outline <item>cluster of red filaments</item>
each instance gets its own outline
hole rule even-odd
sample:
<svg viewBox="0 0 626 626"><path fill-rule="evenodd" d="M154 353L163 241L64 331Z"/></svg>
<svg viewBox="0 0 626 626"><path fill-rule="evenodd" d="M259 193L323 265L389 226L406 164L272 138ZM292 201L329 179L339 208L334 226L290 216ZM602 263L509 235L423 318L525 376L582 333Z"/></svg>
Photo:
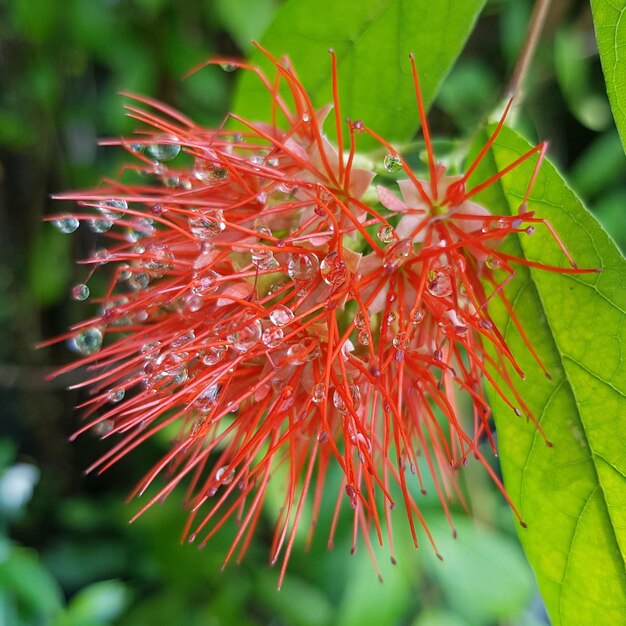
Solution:
<svg viewBox="0 0 626 626"><path fill-rule="evenodd" d="M454 473L473 457L498 481L478 446L486 438L495 450L483 382L486 378L516 414L537 423L511 378L522 373L485 305L492 296L502 300L530 351L535 353L501 287L514 275L514 264L538 265L497 250L508 233L531 233L539 219L521 203L519 215L493 216L471 198L526 160L535 158L537 173L546 145L540 144L492 178L470 189L467 181L499 133L505 117L465 175L447 178L434 156L414 61L413 76L428 159L429 181L419 180L392 146L359 121L342 127L334 53L332 55L334 106L317 112L287 61L274 61L276 80L241 62L234 65L255 72L271 95L274 123L259 124L231 115L239 130L204 129L170 108L144 97L128 110L146 129L121 144L135 160L127 167L145 176L143 185L111 180L94 192L66 194L83 208L78 213L53 217L60 230L71 233L83 222L109 240L87 263L111 276L108 290L98 299L100 314L74 327L65 337L83 357L65 369L86 368L91 397L82 407L89 422L80 432L93 429L114 444L91 468L102 472L159 431L175 432L170 449L136 488L137 495L158 484L144 510L184 482L190 514L185 536L204 545L231 516L239 521L226 561L244 555L260 515L270 479L282 482L284 496L271 549L272 563L283 557L283 575L308 495L313 501L306 518L312 532L326 496L326 476L338 466L342 477L329 544L342 506L353 509L355 549L359 530L370 552L370 531L393 552L391 520L397 500L404 505L416 547L420 528L434 546L417 501L427 484L436 490L452 529L449 500L462 497ZM386 148L385 170L400 172L402 199L385 186L378 186L379 202L371 202L375 172L356 167L355 146L360 133L372 135ZM331 143L321 131L326 116L334 109L337 143ZM470 415L460 415L458 395L465 395ZM75 287L76 298L88 297L87 285ZM280 85L287 85L290 98L280 96Z"/></svg>

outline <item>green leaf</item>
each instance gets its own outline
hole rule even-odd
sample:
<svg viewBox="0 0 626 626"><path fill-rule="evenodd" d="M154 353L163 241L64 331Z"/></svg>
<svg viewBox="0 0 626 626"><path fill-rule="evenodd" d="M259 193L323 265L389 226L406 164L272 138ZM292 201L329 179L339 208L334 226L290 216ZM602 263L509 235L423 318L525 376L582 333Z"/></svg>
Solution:
<svg viewBox="0 0 626 626"><path fill-rule="evenodd" d="M554 626L605 625L621 623L626 611L626 446L625 364L623 359L626 264L611 240L549 162L541 167L527 207L551 222L581 268L603 267L603 273L567 275L519 266L506 291L529 338L553 378L545 379L502 307L494 306L492 314L528 379L517 387L554 446L549 448L535 427L517 417L492 393L505 486L529 527L517 531L532 565ZM481 195L479 200L496 212L516 213L533 170L533 162L526 162ZM523 235L506 243L511 253L547 264L567 267L564 253L540 223L533 236ZM526 152L531 146L512 130L504 129L472 181L484 180Z"/></svg>
<svg viewBox="0 0 626 626"><path fill-rule="evenodd" d="M251 40L259 38L263 33L270 22L276 5L276 0L216 0L213 7L224 27L242 51L248 52L251 47Z"/></svg>
<svg viewBox="0 0 626 626"><path fill-rule="evenodd" d="M276 57L288 54L300 79L312 96L314 106L319 107L331 102L331 64L327 49L334 48L337 54L342 118L361 119L370 127L392 141L409 139L419 124L408 54L415 53L426 104L431 102L471 31L485 0L440 0L434 3L427 0L364 0L357 4L344 0L320 0L315 3L289 0L277 13L261 43ZM242 116L255 121L270 119L269 97L257 77L248 71L239 78L233 109ZM271 73L271 65L258 49L252 56L252 61Z"/></svg>
<svg viewBox="0 0 626 626"><path fill-rule="evenodd" d="M0 588L18 601L28 615L48 618L54 615L62 608L62 592L57 582L48 571L43 567L34 551L26 548L12 547L0 564Z"/></svg>
<svg viewBox="0 0 626 626"><path fill-rule="evenodd" d="M108 580L95 583L86 587L73 597L67 608L61 623L73 626L80 626L95 623L107 624L118 618L129 605L131 597L131 592L126 584L118 580Z"/></svg>
<svg viewBox="0 0 626 626"><path fill-rule="evenodd" d="M432 551L425 551L424 557L426 570L436 581L446 598L445 606L452 608L470 624L488 624L515 617L529 602L534 586L531 573L514 538L494 528L489 528L460 515L455 515L455 524L458 534L456 540L452 537L444 521L439 517L428 522L436 537L438 548L444 556L443 562L439 561Z"/></svg>
<svg viewBox="0 0 626 626"><path fill-rule="evenodd" d="M626 44L626 0L591 0L591 3L598 47L614 119L626 152Z"/></svg>

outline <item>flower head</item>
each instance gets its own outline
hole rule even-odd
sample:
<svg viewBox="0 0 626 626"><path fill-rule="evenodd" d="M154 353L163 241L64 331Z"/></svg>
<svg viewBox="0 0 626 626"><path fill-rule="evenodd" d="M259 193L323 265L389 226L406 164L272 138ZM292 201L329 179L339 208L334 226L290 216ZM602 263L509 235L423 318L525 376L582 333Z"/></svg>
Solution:
<svg viewBox="0 0 626 626"><path fill-rule="evenodd" d="M225 561L246 551L272 479L284 483L284 501L276 525L270 560L283 559L283 574L309 494L314 502L307 522L313 530L324 497L326 475L338 465L343 478L335 506L353 509L355 549L359 529L369 549L369 528L374 528L380 543L387 532L393 560L391 514L398 500L404 505L416 546L420 530L435 545L419 507L419 491L433 484L450 524L449 499L460 494L454 474L472 455L498 480L477 446L482 437L493 441L483 379L489 380L515 413L536 421L515 389L509 366L522 373L485 306L491 297L501 298L533 353L502 288L516 263L531 264L497 250L508 233L530 232L539 220L521 204L519 216L495 216L474 201L476 194L525 160L537 156L536 174L546 147L541 144L486 182L469 189L467 181L499 132L505 118L465 175L451 176L435 161L414 63L413 72L420 118L428 155L429 180L419 179L392 146L360 121L342 126L333 53L333 105L317 112L288 62L273 60L277 80L241 62L237 66L256 72L271 97L275 121L267 125L229 115L234 124L208 130L152 99L136 97L128 112L143 125L134 138L117 142L134 158L128 169L145 178L138 182L110 181L95 191L66 194L83 208L77 213L53 218L65 233L85 222L109 242L86 263L110 275L109 289L99 298L100 314L72 328L66 336L82 357L68 368L87 368L92 397L82 405L89 422L79 433L93 428L115 444L91 469L105 470L157 432L176 427L170 451L149 471L134 493L142 493L160 476L166 477L142 512L184 482L191 513L185 534L204 545L229 517L238 517L239 527ZM407 174L399 183L402 199L386 186L377 186L380 203L371 203L374 170L357 167L356 148L360 133L372 134L388 151L384 168ZM333 110L337 144L326 138L323 125ZM458 409L458 394L466 395L472 408L469 418ZM85 284L75 287L78 300L90 295ZM281 82L288 86L288 101L278 89Z"/></svg>

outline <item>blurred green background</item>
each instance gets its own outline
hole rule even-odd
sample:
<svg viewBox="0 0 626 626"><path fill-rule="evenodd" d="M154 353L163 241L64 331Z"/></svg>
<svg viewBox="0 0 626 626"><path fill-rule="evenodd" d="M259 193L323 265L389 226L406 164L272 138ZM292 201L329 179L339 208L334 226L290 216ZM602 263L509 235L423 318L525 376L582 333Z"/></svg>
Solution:
<svg viewBox="0 0 626 626"><path fill-rule="evenodd" d="M57 335L82 315L81 305L70 301L69 290L83 275L72 259L85 256L96 244L95 235L63 236L41 221L45 214L63 210L49 198L51 193L96 185L103 175L114 175L124 160L122 151L97 147L98 138L127 134L133 126L124 115L122 90L155 96L207 125L219 122L226 112L236 75L212 69L181 80L190 68L214 54L246 55L252 38L261 38L280 0L9 0L0 2L0 625L122 626L268 624L277 625L537 626L548 623L535 584L518 542L510 513L482 472L466 471L475 516L455 515L460 538L453 542L435 500L426 499L425 510L445 559L441 564L428 546L414 552L400 516L395 526L399 564L393 568L384 549L379 556L384 582L379 584L364 548L350 557L349 520L344 519L333 552L326 551L323 519L310 553L296 546L282 591L276 592L278 572L267 564L273 516L267 512L244 563L219 571L229 541L220 535L203 550L178 543L185 517L176 494L131 525L126 522L139 506L123 502L131 486L165 450L166 441L153 440L102 477L85 477L82 472L106 447L88 434L72 445L67 438L81 423L72 407L81 401L80 393L65 391L69 378L46 382L46 375L71 358L64 345L36 351L38 341ZM518 124L530 138L550 140L550 156L624 250L625 160L605 96L589 7L583 0L555 0L528 82L525 105ZM430 117L437 137L466 137L497 103L522 43L532 5L530 0L489 0L472 37L435 103Z"/></svg>

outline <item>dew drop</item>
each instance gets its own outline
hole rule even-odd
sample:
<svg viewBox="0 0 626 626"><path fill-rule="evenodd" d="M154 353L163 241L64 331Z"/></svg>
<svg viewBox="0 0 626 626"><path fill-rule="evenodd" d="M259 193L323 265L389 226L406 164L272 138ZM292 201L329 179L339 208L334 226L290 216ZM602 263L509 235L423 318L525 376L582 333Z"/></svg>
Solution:
<svg viewBox="0 0 626 626"><path fill-rule="evenodd" d="M409 255L413 248L412 243L410 239L403 239L387 246L383 260L383 267L388 271L393 271L400 265L401 261Z"/></svg>
<svg viewBox="0 0 626 626"><path fill-rule="evenodd" d="M225 230L226 226L224 219L223 210L216 209L188 219L191 233L197 238L202 241L206 241L212 239Z"/></svg>
<svg viewBox="0 0 626 626"><path fill-rule="evenodd" d="M326 396L326 391L324 383L318 383L313 387L311 395L311 399L314 403L319 404L325 400Z"/></svg>
<svg viewBox="0 0 626 626"><path fill-rule="evenodd" d="M256 248L251 251L251 256L253 264L261 270L266 270L271 268L276 262L274 258L274 254L272 250L267 248Z"/></svg>
<svg viewBox="0 0 626 626"><path fill-rule="evenodd" d="M270 312L269 316L270 320L275 326L282 327L290 323L294 318L294 314L292 310L287 307L283 305L279 305Z"/></svg>
<svg viewBox="0 0 626 626"><path fill-rule="evenodd" d="M416 325L420 324L423 320L425 316L424 312L420 307L416 307L411 310L410 315L411 324Z"/></svg>
<svg viewBox="0 0 626 626"><path fill-rule="evenodd" d="M102 345L103 339L103 335L99 328L90 328L75 336L74 341L76 347L79 352L84 355L90 355L99 351Z"/></svg>
<svg viewBox="0 0 626 626"><path fill-rule="evenodd" d="M196 399L193 404L194 408L202 413L209 413L217 402L220 389L219 385L215 383L208 385Z"/></svg>
<svg viewBox="0 0 626 626"><path fill-rule="evenodd" d="M367 330L363 330L359 332L357 339L358 343L365 346L369 345L370 341L370 337L368 332Z"/></svg>
<svg viewBox="0 0 626 626"><path fill-rule="evenodd" d="M150 280L150 276L146 273L142 272L134 272L128 280L129 285L136 290L140 290L146 288L149 284Z"/></svg>
<svg viewBox="0 0 626 626"><path fill-rule="evenodd" d="M274 327L270 327L265 330L262 335L262 341L264 345L270 348L274 348L278 346L282 343L284 337L284 333L282 328Z"/></svg>
<svg viewBox="0 0 626 626"><path fill-rule="evenodd" d="M171 342L171 347L174 349L178 349L187 344L191 342L195 339L195 333L193 329L188 331L180 334L175 337Z"/></svg>
<svg viewBox="0 0 626 626"><path fill-rule="evenodd" d="M119 403L124 399L125 395L125 390L122 386L122 388L114 389L109 390L107 394L107 401L114 403Z"/></svg>
<svg viewBox="0 0 626 626"><path fill-rule="evenodd" d="M360 312L357 312L354 318L354 327L360 330L364 329L366 324L366 317L362 311L358 311Z"/></svg>
<svg viewBox="0 0 626 626"><path fill-rule="evenodd" d="M264 166L265 164L265 158L263 155L257 154L256 155L252 155L249 160L253 165L260 166Z"/></svg>
<svg viewBox="0 0 626 626"><path fill-rule="evenodd" d="M396 234L395 229L391 226L386 224L382 224L379 228L377 232L377 236L380 241L387 244L393 242L396 238Z"/></svg>
<svg viewBox="0 0 626 626"><path fill-rule="evenodd" d="M159 277L166 271L171 269L174 256L167 246L160 244L153 243L146 246L144 254L146 258L142 262L143 267Z"/></svg>
<svg viewBox="0 0 626 626"><path fill-rule="evenodd" d="M292 280L300 282L311 281L319 270L319 260L315 254L297 254L291 259L288 265L288 274Z"/></svg>
<svg viewBox="0 0 626 626"><path fill-rule="evenodd" d="M79 283L73 287L71 292L72 298L79 301L83 301L87 299L90 294L90 290L88 286L83 283Z"/></svg>
<svg viewBox="0 0 626 626"><path fill-rule="evenodd" d="M199 352L199 357L203 364L211 366L218 363L223 360L228 350L228 346L224 345L211 345Z"/></svg>
<svg viewBox="0 0 626 626"><path fill-rule="evenodd" d="M396 173L402 169L402 160L397 154L390 153L385 156L383 161L383 165L386 171L390 173Z"/></svg>
<svg viewBox="0 0 626 626"><path fill-rule="evenodd" d="M97 234L100 234L109 231L113 225L112 221L108 219L97 218L93 218L88 220L88 226L91 231Z"/></svg>
<svg viewBox="0 0 626 626"><path fill-rule="evenodd" d="M406 336L406 333L402 332L394 336L392 343L395 348L399 350L406 350L410 344L409 340Z"/></svg>
<svg viewBox="0 0 626 626"><path fill-rule="evenodd" d="M485 262L485 266L491 270L493 271L496 270L500 269L502 265L500 260L496 257L490 255L486 258Z"/></svg>
<svg viewBox="0 0 626 626"><path fill-rule="evenodd" d="M325 256L320 265L320 275L326 284L336 286L340 285L346 281L348 272L344 262L340 259L336 251L333 251Z"/></svg>
<svg viewBox="0 0 626 626"><path fill-rule="evenodd" d="M99 202L97 208L107 220L115 220L121 218L128 207L126 200L116 199L111 199Z"/></svg>
<svg viewBox="0 0 626 626"><path fill-rule="evenodd" d="M152 144L147 146L146 151L149 156L157 161L162 162L170 161L177 157L181 150L181 146L176 143L163 143L159 144Z"/></svg>
<svg viewBox="0 0 626 626"><path fill-rule="evenodd" d="M106 419L95 425L93 429L96 435L102 438L108 434L113 430L114 426L114 421Z"/></svg>
<svg viewBox="0 0 626 626"><path fill-rule="evenodd" d="M433 270L429 275L426 286L429 293L436 297L446 297L452 294L453 289L449 275L445 272L440 270Z"/></svg>
<svg viewBox="0 0 626 626"><path fill-rule="evenodd" d="M67 214L62 216L58 219L52 222L53 224L61 233L68 234L75 232L79 226L79 220L75 217L71 215Z"/></svg>
<svg viewBox="0 0 626 626"><path fill-rule="evenodd" d="M224 72L231 73L237 70L237 65L236 65L232 63L222 63L221 62L220 67Z"/></svg>
<svg viewBox="0 0 626 626"><path fill-rule="evenodd" d="M151 236L155 230L152 219L144 217L140 217L132 220L131 225L126 232L126 239L131 242L136 242L145 237Z"/></svg>
<svg viewBox="0 0 626 626"><path fill-rule="evenodd" d="M118 278L120 281L124 281L129 279L132 273L130 269L128 264L120 264L118 267Z"/></svg>
<svg viewBox="0 0 626 626"><path fill-rule="evenodd" d="M355 385L350 385L349 388L352 401L352 406L351 408L347 405L339 391L340 390L335 390L333 394L333 405L343 414L349 414L351 411L356 412L360 404L361 397L359 387Z"/></svg>
<svg viewBox="0 0 626 626"><path fill-rule="evenodd" d="M270 227L266 226L258 226L256 229L260 236L259 239L263 238L268 239L272 237L272 231Z"/></svg>
<svg viewBox="0 0 626 626"><path fill-rule="evenodd" d="M217 481L223 483L221 484L227 485L231 483L234 479L236 473L234 469L229 470L229 466L226 465L219 468L216 472L215 477Z"/></svg>
<svg viewBox="0 0 626 626"><path fill-rule="evenodd" d="M198 311L202 308L203 300L202 296L195 295L191 295L186 298L185 303L186 309L191 312L194 313Z"/></svg>
<svg viewBox="0 0 626 626"><path fill-rule="evenodd" d="M261 339L262 329L260 321L258 319L253 321L248 325L238 329L229 335L228 339L236 350L242 353L248 352Z"/></svg>
<svg viewBox="0 0 626 626"><path fill-rule="evenodd" d="M215 163L205 160L207 159L196 158L194 163L193 176L198 180L204 183L212 183L216 181L222 180L228 177L228 169L224 167L221 167L219 163Z"/></svg>
<svg viewBox="0 0 626 626"><path fill-rule="evenodd" d="M213 270L209 270L200 277L196 279L192 287L192 291L194 294L202 296L211 294L216 292L218 288L218 280L222 276Z"/></svg>
<svg viewBox="0 0 626 626"><path fill-rule="evenodd" d="M143 344L140 350L140 352L144 357L145 360L153 360L157 358L160 352L160 348L161 342L157 341L154 341Z"/></svg>

